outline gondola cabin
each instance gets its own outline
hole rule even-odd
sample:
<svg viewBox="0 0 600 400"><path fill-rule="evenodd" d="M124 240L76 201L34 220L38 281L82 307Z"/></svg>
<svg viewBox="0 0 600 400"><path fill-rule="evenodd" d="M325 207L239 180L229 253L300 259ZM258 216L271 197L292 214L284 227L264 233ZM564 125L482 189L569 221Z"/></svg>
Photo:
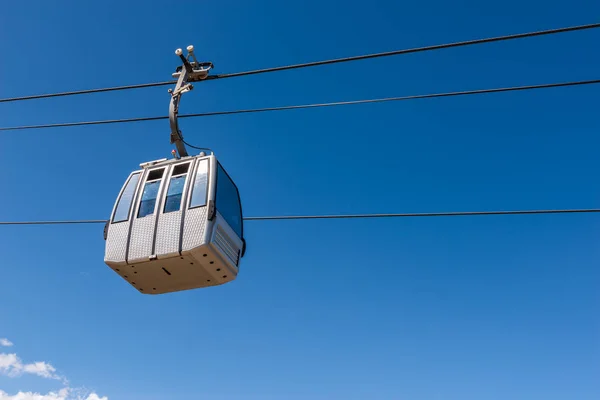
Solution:
<svg viewBox="0 0 600 400"><path fill-rule="evenodd" d="M146 294L160 294L224 284L235 279L238 273L240 260L245 251L242 211L238 189L214 155L201 155L174 159L164 159L140 164L141 169L131 173L122 188L115 203L111 216L105 227L104 236L106 241L104 262L140 292Z"/></svg>

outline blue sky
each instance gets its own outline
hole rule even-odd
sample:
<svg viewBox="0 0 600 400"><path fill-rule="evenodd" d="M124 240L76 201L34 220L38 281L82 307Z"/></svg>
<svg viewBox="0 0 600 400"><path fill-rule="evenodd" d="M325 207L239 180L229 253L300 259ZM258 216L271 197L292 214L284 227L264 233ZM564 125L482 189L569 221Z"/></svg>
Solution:
<svg viewBox="0 0 600 400"><path fill-rule="evenodd" d="M248 249L237 280L224 286L159 296L142 296L103 264L102 225L1 227L0 335L15 345L0 347L4 362L15 353L22 368L11 375L0 368L0 399L22 392L50 393L65 387L82 388L111 400L162 399L442 399L446 400L593 399L599 398L600 351L598 215L564 215L316 221L246 222ZM599 207L597 86L370 105L181 120L181 128L187 141L214 149L240 189L245 215L319 214ZM5 97L168 80L178 63L174 50L194 43L198 57L215 63L214 74L597 22L600 4L590 1L506 1L495 7L483 2L304 2L78 1L46 2L4 3L0 12L0 97ZM335 101L598 78L600 29L573 33L202 83L182 100L182 113ZM2 133L0 220L107 219L123 181L140 162L170 156L168 121L143 123ZM0 104L0 126L165 115L168 110L167 86L151 89ZM54 366L58 379L44 379L44 365ZM24 366L35 361L49 363L28 370Z"/></svg>

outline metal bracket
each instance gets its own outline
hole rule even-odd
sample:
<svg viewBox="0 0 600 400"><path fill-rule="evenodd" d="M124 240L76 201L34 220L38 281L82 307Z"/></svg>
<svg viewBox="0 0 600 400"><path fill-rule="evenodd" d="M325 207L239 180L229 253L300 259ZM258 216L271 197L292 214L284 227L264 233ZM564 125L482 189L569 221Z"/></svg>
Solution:
<svg viewBox="0 0 600 400"><path fill-rule="evenodd" d="M171 128L170 140L171 144L175 144L180 158L188 155L183 139L182 133L179 129L177 120L179 104L182 94L188 92L193 89L193 85L187 82L195 82L203 80L207 78L209 70L215 66L210 62L205 62L199 63L194 54L194 47L191 45L187 47L188 54L187 58L183 56L183 49L176 49L175 54L181 58L183 65L176 68L176 72L171 75L178 79L176 84L175 89L168 89L171 95L171 99L169 111L170 128Z"/></svg>
<svg viewBox="0 0 600 400"><path fill-rule="evenodd" d="M105 224L103 234L104 239L106 242L108 235L108 231L110 223L110 220L107 220Z"/></svg>
<svg viewBox="0 0 600 400"><path fill-rule="evenodd" d="M208 200L207 205L208 205L207 210L208 208L208 214L207 219L211 221L214 219L216 212L215 206L215 202L212 200Z"/></svg>

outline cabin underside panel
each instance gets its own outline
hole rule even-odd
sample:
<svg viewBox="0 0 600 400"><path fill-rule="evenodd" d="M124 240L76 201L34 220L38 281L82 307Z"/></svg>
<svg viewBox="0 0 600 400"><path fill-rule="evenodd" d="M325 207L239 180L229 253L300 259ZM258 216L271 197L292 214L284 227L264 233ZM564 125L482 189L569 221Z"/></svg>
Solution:
<svg viewBox="0 0 600 400"><path fill-rule="evenodd" d="M235 279L237 275L236 271L232 271L209 246L203 246L194 251L195 256L190 253L180 256L176 256L115 267L112 269L130 284L142 293L147 294L160 294L220 285Z"/></svg>

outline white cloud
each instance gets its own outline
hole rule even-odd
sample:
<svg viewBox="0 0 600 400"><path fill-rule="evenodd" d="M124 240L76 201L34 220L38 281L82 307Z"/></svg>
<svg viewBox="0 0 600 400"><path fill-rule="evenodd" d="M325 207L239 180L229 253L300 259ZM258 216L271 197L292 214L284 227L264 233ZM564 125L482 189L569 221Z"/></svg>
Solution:
<svg viewBox="0 0 600 400"><path fill-rule="evenodd" d="M100 397L94 393L90 394L86 397L78 396L75 397L71 396L71 390L68 388L64 388L56 392L50 392L46 394L43 394L31 392L23 392L21 391L14 395L10 395L4 391L0 390L0 400L108 400L108 397Z"/></svg>
<svg viewBox="0 0 600 400"><path fill-rule="evenodd" d="M54 378L58 377L53 373L57 370L53 366L47 363L39 361L31 364L24 365L23 370L27 373L38 375L42 377L49 378Z"/></svg>
<svg viewBox="0 0 600 400"><path fill-rule="evenodd" d="M46 394L20 391L12 396L0 389L0 400L108 400L108 397L101 397L95 393L83 393L83 389L76 389L69 387L68 380L64 377L56 374L56 368L49 363L42 361L38 361L31 363L25 363L14 353L0 353L0 375L4 375L10 377L17 377L25 374L29 374L50 379L60 380L64 387L56 392L51 391ZM12 346L12 342L7 339L0 339L0 345L7 347Z"/></svg>
<svg viewBox="0 0 600 400"><path fill-rule="evenodd" d="M21 391L14 395L10 395L4 391L0 390L0 400L66 400L69 393L68 388L64 388L57 392L50 392L46 394L35 393L31 392L23 392Z"/></svg>
<svg viewBox="0 0 600 400"><path fill-rule="evenodd" d="M85 400L108 400L108 397L104 396L105 397L99 397L97 394L93 393L89 395Z"/></svg>
<svg viewBox="0 0 600 400"><path fill-rule="evenodd" d="M23 364L22 360L14 353L9 354L5 353L0 353L0 373L1 373L10 377L16 377L25 373L51 379L64 380L64 378L54 373L56 370L51 364L41 361L28 364Z"/></svg>
<svg viewBox="0 0 600 400"><path fill-rule="evenodd" d="M0 373L10 376L16 376L16 371L18 371L22 368L22 364L16 354L12 354L0 353Z"/></svg>

